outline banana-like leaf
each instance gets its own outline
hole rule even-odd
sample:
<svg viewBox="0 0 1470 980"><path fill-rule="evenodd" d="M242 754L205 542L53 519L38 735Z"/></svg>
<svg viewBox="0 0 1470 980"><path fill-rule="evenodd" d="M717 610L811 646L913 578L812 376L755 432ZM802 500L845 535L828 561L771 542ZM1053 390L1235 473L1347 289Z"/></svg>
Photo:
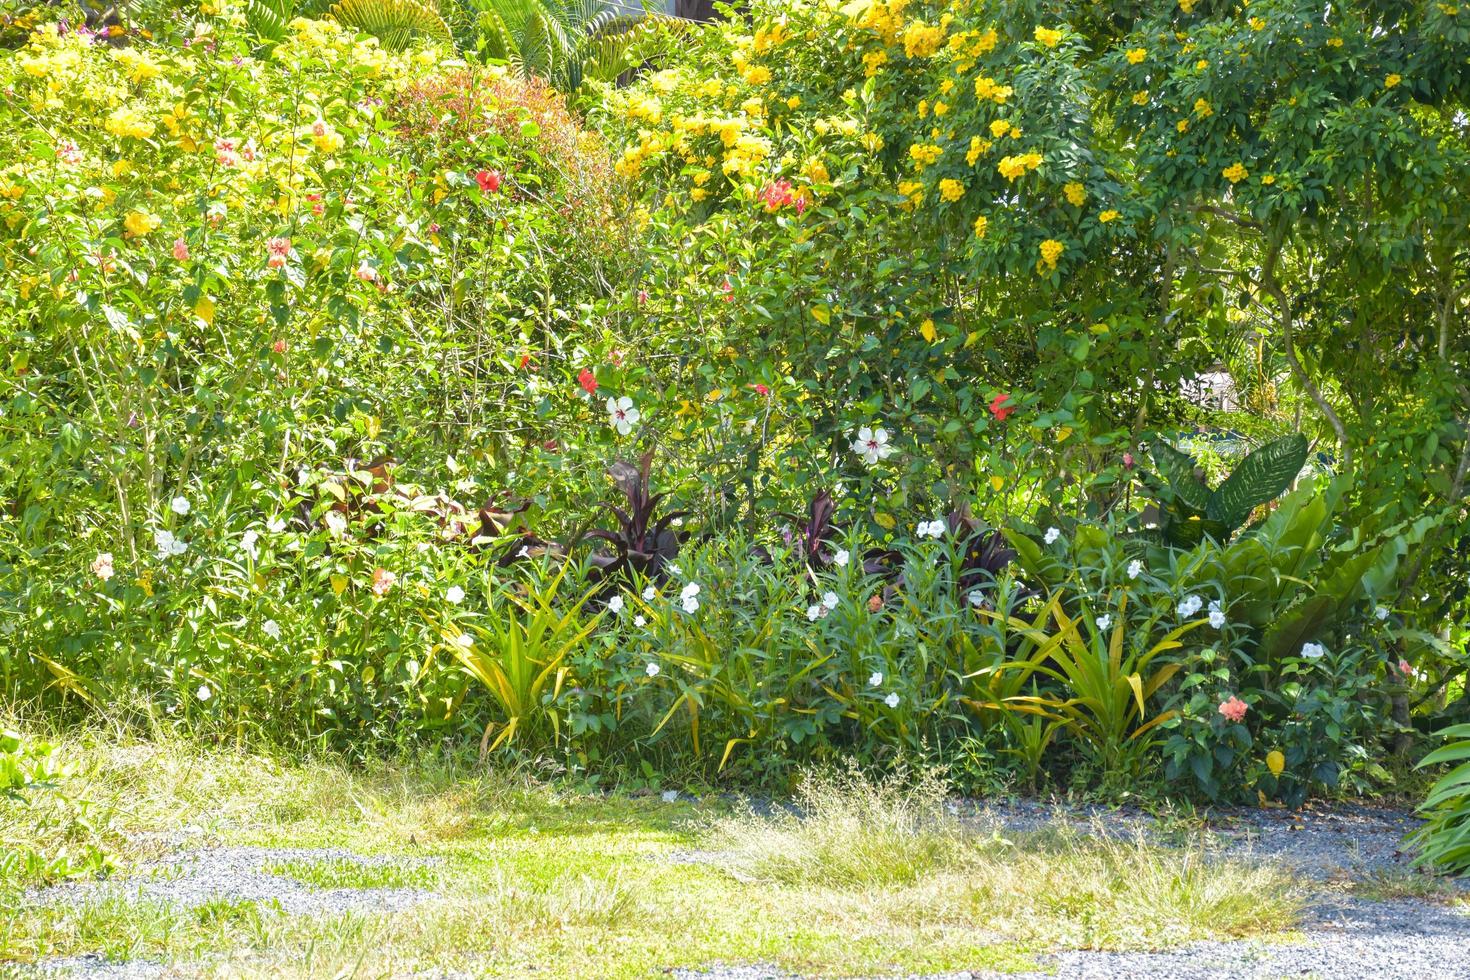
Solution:
<svg viewBox="0 0 1470 980"><path fill-rule="evenodd" d="M1245 522L1256 507L1273 500L1287 489L1300 473L1307 457L1308 445L1306 438L1298 433L1269 442L1246 455L1223 483L1208 496L1206 516L1233 530Z"/></svg>

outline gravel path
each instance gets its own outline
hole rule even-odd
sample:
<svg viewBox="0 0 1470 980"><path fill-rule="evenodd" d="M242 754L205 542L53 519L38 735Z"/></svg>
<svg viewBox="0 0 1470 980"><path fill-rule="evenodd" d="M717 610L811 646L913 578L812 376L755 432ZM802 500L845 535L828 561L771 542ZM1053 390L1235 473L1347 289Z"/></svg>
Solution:
<svg viewBox="0 0 1470 980"><path fill-rule="evenodd" d="M427 889L399 887L355 888L315 888L283 874L268 873L268 866L292 863L345 863L364 868L384 867L407 868L426 866L431 859L368 857L340 848L211 847L175 852L160 860L142 866L126 878L103 881L69 883L33 893L27 898L44 904L75 903L116 896L128 900L153 900L190 908L215 900L254 901L292 915L322 914L355 911L389 912L402 910L436 895Z"/></svg>
<svg viewBox="0 0 1470 980"><path fill-rule="evenodd" d="M955 812L962 818L1003 830L1036 830L1061 825L1080 832L1130 837L1139 833L1161 842L1198 842L1231 857L1264 860L1292 866L1305 876L1319 881L1357 879L1369 874L1410 874L1412 855L1405 850L1404 837L1423 822L1403 811L1374 805L1325 803L1311 804L1298 811L1264 808L1228 808L1210 813L1199 827L1183 820L1170 825L1140 810L1066 806L1033 801L1004 801L958 805Z"/></svg>

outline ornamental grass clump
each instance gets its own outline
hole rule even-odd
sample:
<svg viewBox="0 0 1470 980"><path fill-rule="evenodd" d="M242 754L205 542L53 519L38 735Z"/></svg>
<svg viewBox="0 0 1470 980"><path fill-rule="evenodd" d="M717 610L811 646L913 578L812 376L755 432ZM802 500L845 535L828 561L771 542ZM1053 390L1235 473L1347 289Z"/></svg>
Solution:
<svg viewBox="0 0 1470 980"><path fill-rule="evenodd" d="M729 870L741 877L783 885L860 889L910 884L957 861L966 847L966 834L944 811L949 782L933 769L912 773L901 770L880 780L870 779L851 762L845 768L808 771L797 786L790 809L779 808L764 816L755 811L719 820L711 828L718 848L729 852Z"/></svg>

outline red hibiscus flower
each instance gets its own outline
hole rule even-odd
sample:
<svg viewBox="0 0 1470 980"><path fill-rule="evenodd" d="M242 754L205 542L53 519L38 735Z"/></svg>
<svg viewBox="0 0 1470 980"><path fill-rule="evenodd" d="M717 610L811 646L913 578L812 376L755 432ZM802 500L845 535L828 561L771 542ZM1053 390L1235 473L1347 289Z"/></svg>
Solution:
<svg viewBox="0 0 1470 980"><path fill-rule="evenodd" d="M1015 404L1007 404L1010 400L1009 394L998 392L989 404L989 411L999 421L1005 421L1016 409Z"/></svg>
<svg viewBox="0 0 1470 980"><path fill-rule="evenodd" d="M579 374L577 379L580 386L589 394L595 394L598 387L598 383L592 371L587 368L583 368Z"/></svg>
<svg viewBox="0 0 1470 980"><path fill-rule="evenodd" d="M475 179L483 193L495 193L500 189L502 177L498 171L492 170L480 170L475 175Z"/></svg>
<svg viewBox="0 0 1470 980"><path fill-rule="evenodd" d="M769 396L770 392L769 387L762 383L756 383L749 386L758 394L762 396Z"/></svg>
<svg viewBox="0 0 1470 980"><path fill-rule="evenodd" d="M780 180L765 185L758 195L758 199L763 202L768 212L774 212L787 205L792 204L794 199L792 184L786 180Z"/></svg>

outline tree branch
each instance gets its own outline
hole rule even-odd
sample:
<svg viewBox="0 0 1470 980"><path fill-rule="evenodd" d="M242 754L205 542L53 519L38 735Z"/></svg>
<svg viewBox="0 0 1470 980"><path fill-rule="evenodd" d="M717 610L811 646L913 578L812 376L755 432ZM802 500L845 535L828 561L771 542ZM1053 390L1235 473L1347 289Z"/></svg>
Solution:
<svg viewBox="0 0 1470 980"><path fill-rule="evenodd" d="M1342 420L1307 374L1297 355L1294 340L1294 328L1292 307L1276 277L1276 269L1283 243L1283 232L1279 229L1271 234L1260 278L1261 289L1276 301L1284 348L1284 355L1296 380L1321 411L1336 435L1343 455L1342 467L1347 468L1353 461L1353 452L1348 440L1346 428Z"/></svg>

